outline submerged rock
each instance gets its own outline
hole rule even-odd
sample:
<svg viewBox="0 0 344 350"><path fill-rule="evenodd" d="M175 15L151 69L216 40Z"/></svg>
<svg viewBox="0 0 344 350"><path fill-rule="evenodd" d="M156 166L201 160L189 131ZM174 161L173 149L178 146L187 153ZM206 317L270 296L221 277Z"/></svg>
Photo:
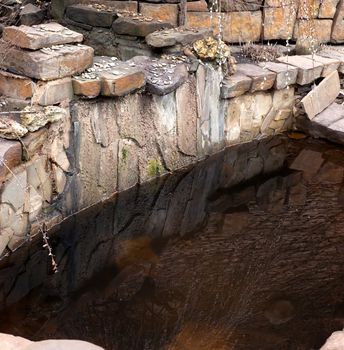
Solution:
<svg viewBox="0 0 344 350"><path fill-rule="evenodd" d="M24 126L31 132L36 131L45 126L46 124L56 122L66 117L68 112L64 109L56 106L47 106L46 108L40 109L30 107L26 107L23 111L28 112L21 115L21 121Z"/></svg>
<svg viewBox="0 0 344 350"><path fill-rule="evenodd" d="M0 120L0 137L3 138L13 140L17 140L21 138L27 134L28 133L28 129L19 123L9 118L3 117Z"/></svg>

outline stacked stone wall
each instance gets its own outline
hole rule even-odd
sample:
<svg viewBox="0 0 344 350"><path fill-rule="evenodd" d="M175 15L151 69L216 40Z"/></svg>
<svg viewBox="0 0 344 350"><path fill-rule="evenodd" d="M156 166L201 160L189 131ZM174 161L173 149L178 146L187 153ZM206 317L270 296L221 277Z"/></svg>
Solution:
<svg viewBox="0 0 344 350"><path fill-rule="evenodd" d="M257 42L261 40L295 40L300 37L314 36L318 40L323 43L331 42L336 43L344 42L344 28L343 24L344 10L344 4L342 0L242 0L223 0L218 4L211 4L205 0L187 1L186 6L186 16L179 0L153 1L112 1L80 0L52 0L52 12L54 16L60 19L66 18L66 10L70 5L77 4L101 3L116 9L136 12L175 26L185 24L192 27L213 28L214 32L218 32L220 17L223 31L223 37L225 41L230 43ZM79 17L80 23L72 23L90 29L94 27L110 28L106 21L92 23ZM218 8L222 10L220 14L215 12Z"/></svg>

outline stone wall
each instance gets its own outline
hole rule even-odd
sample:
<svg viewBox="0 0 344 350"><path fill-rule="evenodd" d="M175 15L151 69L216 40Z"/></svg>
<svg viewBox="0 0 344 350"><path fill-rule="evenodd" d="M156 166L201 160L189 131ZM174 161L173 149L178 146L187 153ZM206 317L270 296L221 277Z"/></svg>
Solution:
<svg viewBox="0 0 344 350"><path fill-rule="evenodd" d="M344 55L337 54L336 58L297 56L279 58L277 62L267 62L263 64L239 63L235 75L225 76L217 66L197 60L170 58L135 57L125 62L115 57L93 57L93 49L81 43L83 36L54 22L33 27L5 27L0 45L3 49L0 56L0 203L0 255L12 252L36 234L42 233L68 216L124 190L193 164L226 147L283 132L293 125L295 98L299 90L308 91L314 80L343 69ZM181 40L199 35L199 31L176 32Z"/></svg>
<svg viewBox="0 0 344 350"><path fill-rule="evenodd" d="M78 26L86 30L91 31L103 28L104 40L109 40L110 31L108 31L116 17L109 18L109 14L104 16L109 20L102 21L96 20L101 15L77 14L69 6L75 4L101 3L113 9L137 12L147 17L151 17L162 22L167 23L174 27L184 23L190 27L211 28L217 33L219 26L219 18L221 17L224 40L229 43L256 42L262 40L282 40L291 39L295 40L299 37L307 37L312 35L321 42L330 42L337 43L344 42L343 18L344 14L344 2L337 0L247 0L238 1L230 0L223 0L220 5L221 15L214 13L218 8L217 1L212 5L204 0L189 1L186 5L186 13L184 12L179 0L153 1L106 1L84 0L52 0L52 13L57 18L66 20L69 24ZM114 30L117 25L113 25ZM109 35L104 35L107 31ZM115 41L119 39L110 39Z"/></svg>

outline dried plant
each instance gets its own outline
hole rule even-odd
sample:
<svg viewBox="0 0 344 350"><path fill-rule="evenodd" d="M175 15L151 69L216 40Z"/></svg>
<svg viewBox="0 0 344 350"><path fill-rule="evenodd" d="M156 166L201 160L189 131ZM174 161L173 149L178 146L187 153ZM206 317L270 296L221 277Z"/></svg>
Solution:
<svg viewBox="0 0 344 350"><path fill-rule="evenodd" d="M256 44L248 43L243 46L241 50L243 55L248 58L255 62L262 62L273 61L275 60L282 55L282 53L278 46L274 45L262 45Z"/></svg>

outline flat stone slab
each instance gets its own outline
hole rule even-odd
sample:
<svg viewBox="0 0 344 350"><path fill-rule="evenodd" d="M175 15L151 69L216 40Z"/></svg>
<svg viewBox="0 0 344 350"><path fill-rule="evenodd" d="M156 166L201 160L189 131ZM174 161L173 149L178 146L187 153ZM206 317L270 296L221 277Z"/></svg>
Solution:
<svg viewBox="0 0 344 350"><path fill-rule="evenodd" d="M124 63L124 64L112 69L108 73L107 71L99 73L99 77L101 82L101 94L104 96L123 96L133 92L145 86L145 75L143 71L137 68L128 66Z"/></svg>
<svg viewBox="0 0 344 350"><path fill-rule="evenodd" d="M115 34L127 35L139 37L145 37L151 33L160 30L174 27L170 23L159 20L154 20L153 18L140 15L141 14L133 14L131 15L119 16L113 23L112 28Z"/></svg>
<svg viewBox="0 0 344 350"><path fill-rule="evenodd" d="M30 51L18 48L13 46L9 47L7 43L1 40L0 41L0 68L10 70L23 75L41 80L50 80L57 79L83 72L87 68L92 65L94 51L91 47L79 44L77 45L61 45L50 48L44 48L38 51Z"/></svg>
<svg viewBox="0 0 344 350"><path fill-rule="evenodd" d="M274 86L277 90L281 90L287 87L288 86L293 85L296 83L298 72L298 68L284 63L268 62L262 62L258 65L261 67L264 67L269 70L275 73L276 73L276 78Z"/></svg>
<svg viewBox="0 0 344 350"><path fill-rule="evenodd" d="M249 77L241 73L236 72L235 74L228 77L224 79L222 84L221 91L221 98L226 99L236 97L241 95L249 91L251 87L252 83L252 78Z"/></svg>
<svg viewBox="0 0 344 350"><path fill-rule="evenodd" d="M338 68L338 70L339 72L344 74L344 48L342 47L341 49L329 47L326 47L316 54L319 56L327 58L336 59L340 61L340 65Z"/></svg>
<svg viewBox="0 0 344 350"><path fill-rule="evenodd" d="M324 57L317 55L305 55L307 56L303 56L311 60L313 60L320 63L324 65L324 67L321 76L324 77L328 76L330 74L334 71L337 71L341 63L340 59Z"/></svg>
<svg viewBox="0 0 344 350"><path fill-rule="evenodd" d="M2 70L0 70L0 95L17 99L21 99L23 100L31 98L33 96L35 84L32 80L24 76L19 75L10 73Z"/></svg>
<svg viewBox="0 0 344 350"><path fill-rule="evenodd" d="M302 56L284 56L277 59L278 61L283 63L287 63L298 68L297 84L302 85L310 84L321 76L324 66L322 63L310 60L306 57Z"/></svg>
<svg viewBox="0 0 344 350"><path fill-rule="evenodd" d="M94 59L93 65L80 75L73 77L73 85L74 93L89 98L94 98L100 94L104 96L123 96L142 88L145 86L146 80L145 73L140 67L128 62L123 62L114 57L96 56Z"/></svg>
<svg viewBox="0 0 344 350"><path fill-rule="evenodd" d="M112 9L108 7L104 7L98 8L92 4L86 5L88 4L78 4L72 5L67 7L66 12L66 16L73 21L81 23L92 26L110 28L113 22L117 17L116 12Z"/></svg>
<svg viewBox="0 0 344 350"><path fill-rule="evenodd" d="M325 109L314 118L310 120L306 118L297 121L297 126L301 129L310 134L314 137L326 139L337 143L344 144L344 106L336 103L333 103Z"/></svg>
<svg viewBox="0 0 344 350"><path fill-rule="evenodd" d="M264 69L254 64L248 64L245 63L237 65L237 72L247 76L252 79L252 83L250 91L253 92L257 91L268 90L272 88L275 82L276 77L276 73L269 71L271 70Z"/></svg>
<svg viewBox="0 0 344 350"><path fill-rule="evenodd" d="M329 75L317 86L304 97L301 101L302 106L309 119L312 119L326 108L335 101L340 91L340 83L338 71L334 71Z"/></svg>
<svg viewBox="0 0 344 350"><path fill-rule="evenodd" d="M146 91L160 96L165 95L174 91L185 82L188 78L189 74L186 65L182 63L171 62L166 60L152 58L144 56L138 56L129 60L130 64L134 65L143 69L146 75Z"/></svg>
<svg viewBox="0 0 344 350"><path fill-rule="evenodd" d="M36 50L54 45L57 45L73 43L79 43L83 41L83 35L60 25L59 23L50 23L31 26L22 25L18 27L14 26L6 27L5 26L2 39L16 46L27 49Z"/></svg>
<svg viewBox="0 0 344 350"><path fill-rule="evenodd" d="M184 45L191 44L196 41L202 39L206 38L212 35L212 29L206 28L196 28L178 27L175 28L154 32L146 36L146 41L148 45L159 48L173 46L179 44Z"/></svg>

